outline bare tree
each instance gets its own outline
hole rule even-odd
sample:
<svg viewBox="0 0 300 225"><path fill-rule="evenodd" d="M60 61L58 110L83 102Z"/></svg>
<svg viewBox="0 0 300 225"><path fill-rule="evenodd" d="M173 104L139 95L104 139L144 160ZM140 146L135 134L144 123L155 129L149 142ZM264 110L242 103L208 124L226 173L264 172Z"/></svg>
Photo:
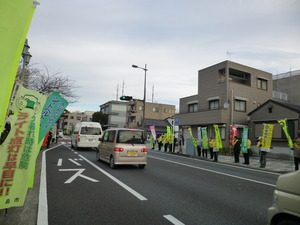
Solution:
<svg viewBox="0 0 300 225"><path fill-rule="evenodd" d="M32 65L28 67L29 78L28 76L28 87L41 93L46 94L50 93L53 91L60 93L62 97L63 97L70 102L68 103L73 103L77 101L79 98L75 93L75 89L79 87L75 86L75 81L70 79L66 76L62 75L62 73L61 72L51 73L45 65L43 69L38 68L33 65Z"/></svg>

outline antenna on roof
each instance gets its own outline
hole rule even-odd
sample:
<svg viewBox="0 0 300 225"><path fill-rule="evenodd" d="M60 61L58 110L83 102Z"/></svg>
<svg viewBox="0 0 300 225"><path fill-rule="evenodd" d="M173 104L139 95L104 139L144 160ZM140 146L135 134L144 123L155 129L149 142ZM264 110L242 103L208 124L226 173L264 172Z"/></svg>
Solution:
<svg viewBox="0 0 300 225"><path fill-rule="evenodd" d="M118 100L118 94L119 88L119 84L117 84L117 89L116 100Z"/></svg>
<svg viewBox="0 0 300 225"><path fill-rule="evenodd" d="M231 60L231 56L232 54L236 54L237 53L227 51L226 53L227 55L228 60L232 61Z"/></svg>

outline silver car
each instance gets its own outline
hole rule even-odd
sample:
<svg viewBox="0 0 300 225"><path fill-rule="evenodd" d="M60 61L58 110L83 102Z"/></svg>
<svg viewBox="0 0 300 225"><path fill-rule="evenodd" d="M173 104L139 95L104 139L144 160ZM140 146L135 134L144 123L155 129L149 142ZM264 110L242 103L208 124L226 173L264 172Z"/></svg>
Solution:
<svg viewBox="0 0 300 225"><path fill-rule="evenodd" d="M109 129L104 131L103 135L100 139L100 142L98 146L96 156L97 160L101 160L109 163L111 168L115 168L116 165L137 165L141 168L145 168L147 161L147 149L145 143L145 134L143 130L137 129L115 128L117 129Z"/></svg>

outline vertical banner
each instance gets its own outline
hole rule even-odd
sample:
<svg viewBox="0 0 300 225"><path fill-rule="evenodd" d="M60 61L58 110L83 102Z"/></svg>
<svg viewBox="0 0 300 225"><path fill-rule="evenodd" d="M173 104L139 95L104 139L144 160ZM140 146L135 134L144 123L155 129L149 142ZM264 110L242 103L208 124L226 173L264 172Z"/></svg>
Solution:
<svg viewBox="0 0 300 225"><path fill-rule="evenodd" d="M201 127L198 127L197 130L198 142L200 147L202 147L202 138L201 131Z"/></svg>
<svg viewBox="0 0 300 225"><path fill-rule="evenodd" d="M231 128L230 137L230 145L233 146L234 144L234 137L237 136L238 136L237 127L236 126L232 126Z"/></svg>
<svg viewBox="0 0 300 225"><path fill-rule="evenodd" d="M222 148L222 139L221 141L220 133L218 125L214 125L215 135L216 144L216 148L220 148L218 149Z"/></svg>
<svg viewBox="0 0 300 225"><path fill-rule="evenodd" d="M154 140L156 140L156 137L155 126L150 126L150 129Z"/></svg>
<svg viewBox="0 0 300 225"><path fill-rule="evenodd" d="M203 149L209 149L208 141L207 128L208 127L203 127L201 128L202 136L202 145Z"/></svg>
<svg viewBox="0 0 300 225"><path fill-rule="evenodd" d="M188 131L191 137L194 147L197 147L198 145L197 139L196 141L195 138L193 136L191 128L188 128Z"/></svg>
<svg viewBox="0 0 300 225"><path fill-rule="evenodd" d="M278 122L282 128L287 138L289 145L290 148L292 149L294 146L293 141L292 141L290 136L288 132L288 128L286 123L286 119L284 120L278 120Z"/></svg>
<svg viewBox="0 0 300 225"><path fill-rule="evenodd" d="M0 209L14 207L23 205L26 197L29 181L32 174L32 168L36 159L36 151L38 151L38 135L40 123L41 113L47 97L34 91L25 89L23 86L19 86L11 109L13 110L15 114L11 116L11 129L6 139L0 148Z"/></svg>
<svg viewBox="0 0 300 225"><path fill-rule="evenodd" d="M248 151L247 152L248 144L248 128L243 128L243 131L241 145L241 152L243 153L247 153Z"/></svg>
<svg viewBox="0 0 300 225"><path fill-rule="evenodd" d="M264 126L262 138L262 146L261 151L263 151L270 152L271 146L272 137L274 125L268 124L264 124Z"/></svg>
<svg viewBox="0 0 300 225"><path fill-rule="evenodd" d="M54 125L64 111L68 104L68 101L61 97L59 93L55 92L52 92L50 96L48 98L45 105L44 106L42 111L41 122L40 131L38 139L39 144L40 143L48 132Z"/></svg>
<svg viewBox="0 0 300 225"><path fill-rule="evenodd" d="M17 71L20 60L21 55L24 45L26 37L32 18L35 8L36 3L32 0L1 0L0 3L0 50L0 81L1 85L0 92L0 133L2 132L6 114L8 107Z"/></svg>

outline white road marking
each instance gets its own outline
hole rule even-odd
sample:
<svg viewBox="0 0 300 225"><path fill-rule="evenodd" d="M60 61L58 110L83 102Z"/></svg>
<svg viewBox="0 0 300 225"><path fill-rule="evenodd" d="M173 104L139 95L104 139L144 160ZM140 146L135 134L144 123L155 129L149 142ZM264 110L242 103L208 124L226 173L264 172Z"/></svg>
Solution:
<svg viewBox="0 0 300 225"><path fill-rule="evenodd" d="M82 174L85 170L85 168L81 168L83 169L59 169L59 171L77 171L77 173L76 173L66 181L64 182L66 183L70 183L76 179L77 177L81 177L85 179L89 180L93 182L99 182L99 181L89 177Z"/></svg>
<svg viewBox="0 0 300 225"><path fill-rule="evenodd" d="M164 161L180 165L188 167L193 168L210 172L216 173L218 174L227 176L243 180L247 180L248 181L257 183L270 186L275 187L276 185L271 184L254 180L237 176L216 171L200 167L190 165L182 163L171 161L172 160L163 159L156 157L152 156L148 156L148 157Z"/></svg>
<svg viewBox="0 0 300 225"><path fill-rule="evenodd" d="M58 160L57 166L62 166L62 159L61 158L59 159Z"/></svg>
<svg viewBox="0 0 300 225"><path fill-rule="evenodd" d="M95 168L111 179L122 187L129 192L142 201L147 200L147 198L146 198L128 186L121 181L110 174L93 163L83 156L81 155L78 156L84 159L84 160L90 164Z"/></svg>
<svg viewBox="0 0 300 225"><path fill-rule="evenodd" d="M69 158L68 160L75 164L75 165L80 166L81 166L81 164L77 162L72 159Z"/></svg>
<svg viewBox="0 0 300 225"><path fill-rule="evenodd" d="M163 216L173 224L176 225L184 225L184 223L183 223L171 215L165 215Z"/></svg>

